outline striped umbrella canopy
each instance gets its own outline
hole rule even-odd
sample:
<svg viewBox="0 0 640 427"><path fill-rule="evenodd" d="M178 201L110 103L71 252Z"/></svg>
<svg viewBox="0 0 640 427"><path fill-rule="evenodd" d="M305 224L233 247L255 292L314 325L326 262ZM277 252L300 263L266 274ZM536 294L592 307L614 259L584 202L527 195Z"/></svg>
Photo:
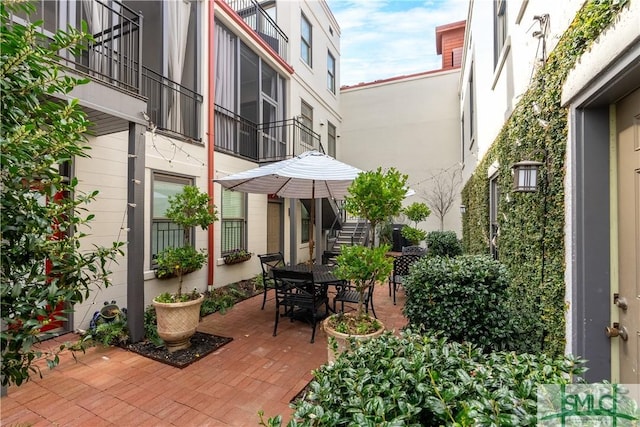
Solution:
<svg viewBox="0 0 640 427"><path fill-rule="evenodd" d="M289 159L269 164L214 180L225 188L250 193L275 194L281 197L303 199L324 198L328 197L339 200L344 199L349 186L361 170L337 160L328 155L312 150Z"/></svg>
<svg viewBox="0 0 640 427"><path fill-rule="evenodd" d="M289 159L269 164L214 180L227 189L250 193L273 194L287 198L305 199L330 198L342 200L348 192L348 187L361 171L361 170L337 160L328 155L312 150ZM313 239L314 209L311 209L310 216L309 232L310 239L309 243L310 259L313 259L313 251L314 243Z"/></svg>

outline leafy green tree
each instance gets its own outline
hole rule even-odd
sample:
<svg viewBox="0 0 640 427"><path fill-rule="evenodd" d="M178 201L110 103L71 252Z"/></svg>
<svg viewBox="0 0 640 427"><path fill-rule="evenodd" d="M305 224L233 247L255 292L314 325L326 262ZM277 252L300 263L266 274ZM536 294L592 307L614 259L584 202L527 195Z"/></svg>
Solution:
<svg viewBox="0 0 640 427"><path fill-rule="evenodd" d="M164 215L183 229L183 247L168 247L158 254L157 263L160 271L171 272L177 276L179 284L177 293L173 294L165 293L157 300L163 302L173 302L184 301L182 291L183 275L200 269L206 262L206 254L195 249L191 242L192 227L199 226L205 231L209 225L218 220L216 209L207 193L200 192L196 186L188 185L179 193L169 198L169 207ZM190 299L192 294L184 294L184 298Z"/></svg>
<svg viewBox="0 0 640 427"><path fill-rule="evenodd" d="M406 183L408 176L401 173L393 167L384 172L380 166L377 170L360 173L349 187L348 194L345 198L345 209L349 213L366 219L370 225L370 244L373 248L376 226L391 217L398 215L402 208L402 202L406 194Z"/></svg>
<svg viewBox="0 0 640 427"><path fill-rule="evenodd" d="M51 368L59 362L58 354L68 345L61 345L55 350L44 352L33 346L41 340L41 328L49 323L55 307L66 307L53 321L65 320L74 305L86 299L93 287L109 285L108 263L121 254L119 242L109 248L95 247L91 250L82 250L81 240L86 235L82 231L93 218L83 207L97 196L96 190L84 195L77 188L77 178L67 179L60 174L60 167L77 156L87 157L87 141L85 135L90 124L76 100L65 102L54 99L53 94L67 94L77 85L87 82L60 73L57 52L64 50L77 55L88 36L78 31L58 32L47 39L33 24L21 25L10 21L10 12L19 9L29 14L33 7L26 4L13 5L3 2L0 6L1 27L0 80L2 120L0 137L1 155L1 207L0 286L2 330L0 334L2 364L1 381L3 386L25 383L34 372L42 375L34 362L44 357Z"/></svg>

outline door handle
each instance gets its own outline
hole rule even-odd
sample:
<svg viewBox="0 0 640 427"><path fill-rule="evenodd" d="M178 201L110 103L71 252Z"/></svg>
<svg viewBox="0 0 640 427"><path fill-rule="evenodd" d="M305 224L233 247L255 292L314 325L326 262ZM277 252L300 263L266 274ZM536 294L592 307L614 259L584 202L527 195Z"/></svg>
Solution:
<svg viewBox="0 0 640 427"><path fill-rule="evenodd" d="M614 322L612 327L605 327L605 332L608 338L620 337L623 341L627 341L628 339L628 333L625 327L620 325L618 322Z"/></svg>
<svg viewBox="0 0 640 427"><path fill-rule="evenodd" d="M613 303L620 309L626 311L628 307L628 304L626 298L620 296L619 293L614 293L613 299Z"/></svg>

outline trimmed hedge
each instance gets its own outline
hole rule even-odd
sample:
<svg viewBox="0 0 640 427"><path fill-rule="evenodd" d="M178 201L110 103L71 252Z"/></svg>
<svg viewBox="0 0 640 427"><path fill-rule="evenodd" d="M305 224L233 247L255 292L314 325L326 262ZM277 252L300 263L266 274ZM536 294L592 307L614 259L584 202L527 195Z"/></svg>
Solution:
<svg viewBox="0 0 640 427"><path fill-rule="evenodd" d="M427 234L426 240L428 251L428 256L432 257L435 256L440 256L453 257L463 254L462 245L455 232L451 231L432 231Z"/></svg>
<svg viewBox="0 0 640 427"><path fill-rule="evenodd" d="M514 425L536 425L536 386L540 384L567 384L573 382L573 376L582 372L581 362L570 357L551 358L545 355L516 354L511 352L485 353L474 345L449 342L442 338L422 336L407 331L400 338L387 332L383 337L365 342L355 352L342 354L333 365L325 365L313 373L315 377L310 386L310 392L301 400L293 404L295 412L288 426L382 426L419 425L426 426L449 425ZM282 424L279 416L262 422L262 425L277 426Z"/></svg>
<svg viewBox="0 0 640 427"><path fill-rule="evenodd" d="M411 269L411 274L405 278L404 286L407 297L403 311L413 329L434 333L440 333L451 340L460 342L469 341L488 349L512 349L514 337L507 299L508 282L506 269L501 264L487 256L466 255L453 258L442 257L426 258L414 264Z"/></svg>

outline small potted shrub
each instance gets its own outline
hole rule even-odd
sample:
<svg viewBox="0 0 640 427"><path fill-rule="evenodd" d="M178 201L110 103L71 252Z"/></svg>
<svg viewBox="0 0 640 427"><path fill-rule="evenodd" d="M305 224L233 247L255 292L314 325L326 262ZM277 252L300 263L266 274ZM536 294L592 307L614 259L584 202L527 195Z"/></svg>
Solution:
<svg viewBox="0 0 640 427"><path fill-rule="evenodd" d="M389 218L397 215L402 207L402 201L406 194L406 185L407 175L403 175L394 168L384 171L379 167L376 171L363 172L357 176L350 186L345 201L345 208L350 214L366 219L371 227L370 248L361 246L344 246L336 260L338 266L335 273L337 277L349 281L359 294L358 308L355 313L333 315L324 320L323 326L329 338L328 358L330 362L335 360L335 356L350 347L349 342L367 339L378 336L384 331L384 325L376 319L367 314L364 305L364 294L372 286L387 279L393 268L393 259L387 256L390 247L386 245L375 247L373 238L377 224L382 224Z"/></svg>
<svg viewBox="0 0 640 427"><path fill-rule="evenodd" d="M195 290L188 293L182 293L183 275L202 268L206 262L206 253L196 250L192 245L190 239L192 227L199 226L204 230L217 219L217 212L208 195L199 191L196 186L185 186L182 192L170 197L166 217L183 228L184 232L183 247L169 247L160 252L157 257L158 271L177 277L178 287L175 293L166 292L156 297L153 302L156 312L158 334L165 344L168 351L172 352L189 347L191 338L195 333L200 317L200 309L204 296Z"/></svg>
<svg viewBox="0 0 640 427"><path fill-rule="evenodd" d="M328 360L331 362L335 361L335 357L350 347L350 340L359 341L370 339L381 335L384 331L384 325L377 319L371 316L366 312L364 304L366 292L378 282L384 281L389 275L393 268L393 260L386 255L390 247L385 245L375 248L370 248L362 246L345 246L337 258L337 266L335 272L336 277L344 280L348 280L359 294L357 309L354 313L338 313L327 318L323 324L325 331L330 339L328 349Z"/></svg>
<svg viewBox="0 0 640 427"><path fill-rule="evenodd" d="M401 210L409 220L413 222L413 226L406 226L402 228L401 233L404 238L412 245L418 245L427 238L427 232L416 227L418 223L427 219L431 212L428 206L425 203L415 202Z"/></svg>

